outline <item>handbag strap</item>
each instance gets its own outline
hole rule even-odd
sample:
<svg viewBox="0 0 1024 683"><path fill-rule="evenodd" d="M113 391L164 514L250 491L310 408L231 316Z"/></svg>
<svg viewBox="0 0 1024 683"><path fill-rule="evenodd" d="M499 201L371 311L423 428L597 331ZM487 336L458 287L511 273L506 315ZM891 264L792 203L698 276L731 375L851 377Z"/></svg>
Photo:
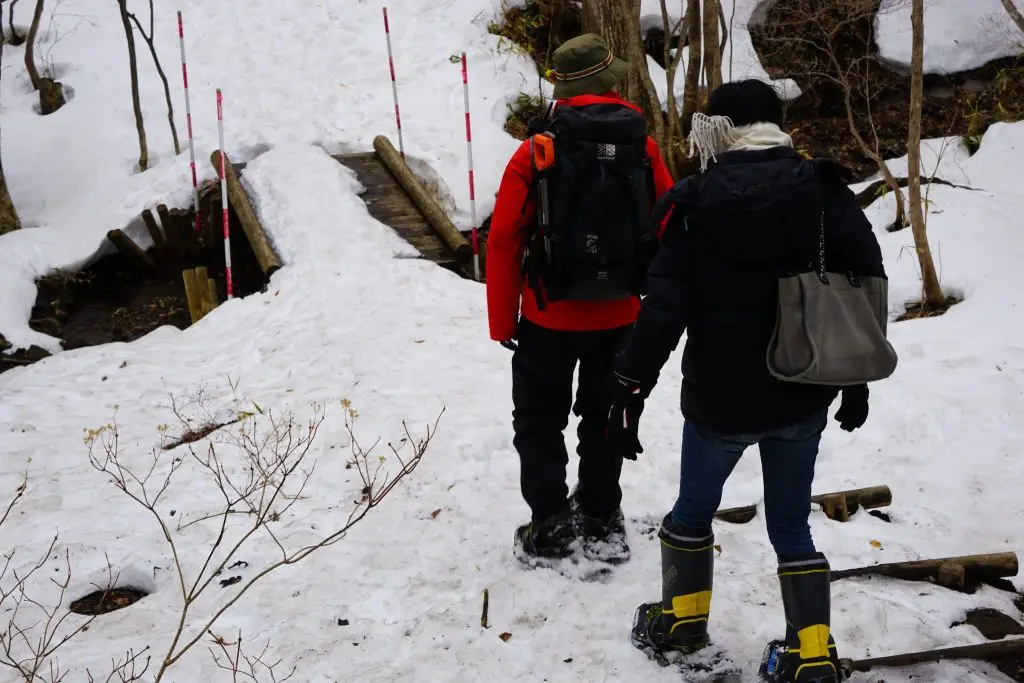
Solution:
<svg viewBox="0 0 1024 683"><path fill-rule="evenodd" d="M815 273L823 285L830 285L830 280L826 271L825 254L825 209L826 203L824 191L824 185L825 179L821 171L820 167L816 165L818 181L818 192L820 204L818 239L818 256ZM846 275L852 287L860 287L860 283L859 279L851 269L847 269Z"/></svg>

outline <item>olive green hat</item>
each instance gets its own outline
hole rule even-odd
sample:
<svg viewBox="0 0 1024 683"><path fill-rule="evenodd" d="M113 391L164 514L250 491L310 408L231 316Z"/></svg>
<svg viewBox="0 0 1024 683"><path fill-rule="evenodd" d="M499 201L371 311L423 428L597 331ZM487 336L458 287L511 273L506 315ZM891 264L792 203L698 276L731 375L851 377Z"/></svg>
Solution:
<svg viewBox="0 0 1024 683"><path fill-rule="evenodd" d="M553 95L555 99L563 99L583 95L596 95L611 90L628 72L628 64L623 60L614 56L600 36L592 32L572 38L561 45L553 54L553 74L555 82Z"/></svg>

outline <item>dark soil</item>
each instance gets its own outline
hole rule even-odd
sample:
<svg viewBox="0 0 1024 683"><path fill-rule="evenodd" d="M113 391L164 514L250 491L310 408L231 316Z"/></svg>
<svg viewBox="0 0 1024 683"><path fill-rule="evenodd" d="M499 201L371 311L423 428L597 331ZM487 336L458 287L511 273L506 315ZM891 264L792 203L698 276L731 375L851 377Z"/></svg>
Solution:
<svg viewBox="0 0 1024 683"><path fill-rule="evenodd" d="M493 22L489 27L489 33L501 36L509 42L509 49L521 50L532 57L537 65L539 75L544 78L551 67L551 55L565 41L582 33L582 20L579 7L574 0L528 0L523 6L510 7L498 22Z"/></svg>
<svg viewBox="0 0 1024 683"><path fill-rule="evenodd" d="M217 211L201 207L202 228L199 254L184 254L169 250L158 257L151 248L148 253L157 261L158 269L152 272L139 267L118 252L105 256L77 273L55 272L37 281L38 293L29 326L38 331L61 339L64 350L115 342L132 342L167 324L185 330L191 323L182 277L182 270L205 266L210 277L218 282L220 301L225 299L223 238L220 224L219 193L209 193L204 202L216 203ZM234 297L241 297L261 290L265 285L265 279L234 212L230 210ZM0 354L0 372L34 362L49 355L45 350L34 347L9 356Z"/></svg>
<svg viewBox="0 0 1024 683"><path fill-rule="evenodd" d="M991 608L978 608L969 611L963 621L954 622L951 626L969 625L975 627L987 640L999 640L1009 636L1020 635L1024 634L1024 626L1014 618L999 611Z"/></svg>
<svg viewBox="0 0 1024 683"><path fill-rule="evenodd" d="M109 613L129 606L147 596L147 592L134 588L115 588L108 591L97 591L75 601L71 603L69 610L73 613L92 616Z"/></svg>
<svg viewBox="0 0 1024 683"><path fill-rule="evenodd" d="M899 316L895 319L896 322L915 319L934 317L942 315L948 311L951 307L961 301L958 297L952 296L948 296L941 304L931 305L923 301L909 302L906 306L904 313Z"/></svg>

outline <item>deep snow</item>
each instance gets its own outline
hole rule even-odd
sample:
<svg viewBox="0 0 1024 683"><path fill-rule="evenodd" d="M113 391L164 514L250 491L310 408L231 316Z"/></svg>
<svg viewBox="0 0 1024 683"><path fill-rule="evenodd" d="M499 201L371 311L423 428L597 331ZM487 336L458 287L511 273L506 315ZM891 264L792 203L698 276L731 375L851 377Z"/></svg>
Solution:
<svg viewBox="0 0 1024 683"><path fill-rule="evenodd" d="M137 604L95 624L60 651L64 666L100 669L129 647L166 647L178 605L168 555L157 527L88 466L81 430L100 426L117 410L125 456L142 463L157 440L157 425L174 422L167 403L206 387L209 409L223 415L251 403L308 414L309 401L329 402L315 478L277 533L295 544L342 523L361 483L343 464L347 455L338 399L354 401L361 441L398 439L405 419L416 435L446 406L440 432L418 471L339 545L269 577L228 613L217 632L241 628L256 652L269 639L273 656L299 668L295 681L333 681L677 681L628 645L628 626L635 606L659 594L658 544L643 534L673 502L678 474L678 352L670 361L641 423L645 454L624 468L623 483L634 557L605 584L573 582L547 570L523 571L510 556L512 530L527 514L518 492L518 461L511 443L509 353L487 340L482 287L410 256L409 248L367 214L353 176L324 152L364 147L392 125L378 2L304 3L305 21L274 0L252 0L244 10L198 0L184 4L201 165L213 143L212 90L220 84L226 92L230 152L250 162L243 175L288 266L274 276L266 293L230 302L186 331L163 328L136 342L76 350L0 376L0 491L11 491L28 467L29 492L0 533L0 549L17 548L16 566L23 568L57 532L75 567L69 601L103 578L105 552L125 581L142 581L156 592ZM944 316L889 326L902 362L894 378L873 388L870 422L852 436L829 426L814 485L819 492L885 483L893 489L892 525L860 512L845 526L813 513L815 539L836 567L977 552L1020 550L1024 433L1024 319L1019 310L1024 213L1019 193L1024 124L993 126L972 158L948 151L944 158L974 190L938 187L931 189L929 232L945 285L967 298ZM103 233L160 200L188 202L187 153L168 160L159 88L146 77L152 146L166 158L154 171L131 175L134 142L119 25L108 9L67 1L97 19L54 48L76 97L61 113L43 120L33 114L9 45L3 83L5 168L26 224L45 226L0 238L0 331L18 344L28 339L22 285L32 273L89 257ZM470 47L482 216L514 141L499 131L504 103L534 70L483 33L491 14L485 2L390 2L403 88L408 150L437 170L464 210L460 82L447 56ZM834 584L834 628L843 656L875 655L981 641L972 627L949 628L970 606L992 606L1015 615L1010 596L988 588L968 597L919 583L848 579ZM713 611L713 634L752 671L766 641L781 634L783 624L772 555L760 517L746 526L716 525L720 555ZM919 288L910 232L885 233L894 209L887 197L868 210L886 255L894 317ZM885 674L885 680L1004 681L988 665L947 664ZM216 506L187 465L163 507L192 518ZM751 451L727 485L725 507L761 501L760 462ZM175 665L171 682L224 680L201 648ZM193 571L214 531L202 523L175 537ZM242 552L253 573L275 550L267 538ZM216 589L196 607L196 622L231 597L233 588ZM162 52L170 72L176 56L171 12ZM479 627L481 590L490 589L490 630Z"/></svg>

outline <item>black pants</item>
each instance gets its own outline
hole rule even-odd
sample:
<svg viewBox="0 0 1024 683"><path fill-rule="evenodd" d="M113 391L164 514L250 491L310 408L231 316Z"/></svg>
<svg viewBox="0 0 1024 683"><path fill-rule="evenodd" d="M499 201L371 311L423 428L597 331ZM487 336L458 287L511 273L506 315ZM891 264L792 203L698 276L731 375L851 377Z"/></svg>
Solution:
<svg viewBox="0 0 1024 683"><path fill-rule="evenodd" d="M595 516L610 516L620 505L622 497L619 480L623 460L606 446L605 427L609 408L605 386L615 355L632 326L602 331L571 332L550 330L521 319L519 324L518 347L512 358L514 444L520 456L522 495L531 509L533 521L537 522L568 508L566 477L568 457L563 435L570 410L581 419L578 429L579 481L577 499L583 512ZM579 386L573 404L573 376L579 363Z"/></svg>

